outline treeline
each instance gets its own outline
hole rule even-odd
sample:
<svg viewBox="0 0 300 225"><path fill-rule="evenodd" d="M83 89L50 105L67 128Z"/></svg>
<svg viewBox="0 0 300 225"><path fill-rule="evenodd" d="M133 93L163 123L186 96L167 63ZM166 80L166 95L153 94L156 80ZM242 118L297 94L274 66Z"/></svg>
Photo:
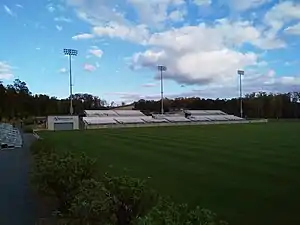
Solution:
<svg viewBox="0 0 300 225"><path fill-rule="evenodd" d="M250 118L300 118L300 92L277 94L262 92L255 93L247 94L243 99L243 108L244 116ZM240 115L240 99L207 99L197 97L187 98L164 99L164 111L168 112L181 109L208 110L221 110L229 114L232 114L238 116ZM158 112L160 111L161 103L160 101L150 101L142 99L135 103L135 107L136 109L144 111L145 113L154 111Z"/></svg>
<svg viewBox="0 0 300 225"><path fill-rule="evenodd" d="M33 116L64 115L69 113L70 102L69 98L65 99L60 99L46 95L35 95L31 93L25 82L17 79L12 84L5 86L0 81L0 119L5 118L9 119L16 118L25 118ZM249 118L300 118L300 92L285 93L277 94L261 92L246 95L243 100L244 115ZM164 99L164 109L166 112L181 109L211 109L222 110L229 114L240 115L240 106L239 99L207 99L196 97L190 98ZM78 115L82 114L84 109L109 109L113 107L114 103L110 103L96 96L88 94L73 94L73 101L74 113ZM160 112L160 101L146 100L142 99L134 103L136 109L146 112Z"/></svg>
<svg viewBox="0 0 300 225"><path fill-rule="evenodd" d="M16 79L12 85L5 86L0 82L0 117L9 119L18 118L26 118L32 116L61 115L69 114L70 108L70 99L58 99L55 97L51 97L47 95L35 95L31 93L25 82ZM74 113L78 115L82 113L84 109L104 109L109 107L106 101L103 100L96 96L88 94L75 94L73 97L73 101Z"/></svg>

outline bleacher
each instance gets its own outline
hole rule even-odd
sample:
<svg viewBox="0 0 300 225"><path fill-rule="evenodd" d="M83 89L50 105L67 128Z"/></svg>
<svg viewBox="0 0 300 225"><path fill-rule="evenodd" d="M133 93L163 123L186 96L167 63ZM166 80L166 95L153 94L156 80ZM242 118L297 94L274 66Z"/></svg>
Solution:
<svg viewBox="0 0 300 225"><path fill-rule="evenodd" d="M228 123L232 121L236 122L240 121L244 121L244 119L231 115L229 115L222 111L218 110L185 110L178 113L154 114L152 116L148 116L144 115L141 111L135 110L85 110L84 112L86 116L82 118L87 129L106 127L108 126L106 125L120 127L118 126L134 125L138 126L141 125L170 124L168 125L177 124L195 124L221 122L226 122Z"/></svg>
<svg viewBox="0 0 300 225"><path fill-rule="evenodd" d="M18 129L13 127L11 124L1 123L0 124L0 149L12 148L21 147L22 145L22 138L20 133Z"/></svg>

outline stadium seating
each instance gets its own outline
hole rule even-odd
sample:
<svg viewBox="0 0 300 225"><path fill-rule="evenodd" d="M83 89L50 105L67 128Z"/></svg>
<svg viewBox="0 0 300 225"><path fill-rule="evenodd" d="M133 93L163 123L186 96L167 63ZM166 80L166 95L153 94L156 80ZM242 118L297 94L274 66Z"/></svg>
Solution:
<svg viewBox="0 0 300 225"><path fill-rule="evenodd" d="M185 110L184 112L194 116L201 115L228 115L220 110Z"/></svg>
<svg viewBox="0 0 300 225"><path fill-rule="evenodd" d="M203 116L192 116L188 117L188 119L194 122L201 122L210 121L207 117Z"/></svg>
<svg viewBox="0 0 300 225"><path fill-rule="evenodd" d="M245 119L230 115L229 115L219 110L187 110L176 113L156 114L151 115L153 116L145 116L141 111L135 110L85 110L86 117L83 118L83 122L88 126L93 127L93 124L95 128L107 125L118 125L120 126L125 125L154 124L166 123L173 124L192 124L220 122L241 121Z"/></svg>
<svg viewBox="0 0 300 225"><path fill-rule="evenodd" d="M177 116L179 117L173 116L167 116L163 118L165 118L165 119L171 122L177 123L182 122L191 122L191 120L188 120L190 119L183 117L181 117Z"/></svg>
<svg viewBox="0 0 300 225"><path fill-rule="evenodd" d="M166 119L162 118L154 118L150 116L147 117L142 118L142 120L143 120L147 123L168 123L168 121Z"/></svg>
<svg viewBox="0 0 300 225"><path fill-rule="evenodd" d="M142 118L138 117L115 117L114 120L121 124L141 124L145 123L144 119L143 121Z"/></svg>
<svg viewBox="0 0 300 225"><path fill-rule="evenodd" d="M118 115L115 111L111 110L84 110L85 115L88 117L98 117L113 116L118 116Z"/></svg>
<svg viewBox="0 0 300 225"><path fill-rule="evenodd" d="M10 148L21 147L22 145L22 138L20 133L18 129L14 128L12 125L8 124L0 123L0 142L1 148Z"/></svg>
<svg viewBox="0 0 300 225"><path fill-rule="evenodd" d="M117 124L117 122L113 119L115 118L109 117L84 117L83 120L86 124L91 125L102 125Z"/></svg>
<svg viewBox="0 0 300 225"><path fill-rule="evenodd" d="M128 116L141 117L145 116L142 112L135 110L115 110L114 112L118 115L123 117Z"/></svg>

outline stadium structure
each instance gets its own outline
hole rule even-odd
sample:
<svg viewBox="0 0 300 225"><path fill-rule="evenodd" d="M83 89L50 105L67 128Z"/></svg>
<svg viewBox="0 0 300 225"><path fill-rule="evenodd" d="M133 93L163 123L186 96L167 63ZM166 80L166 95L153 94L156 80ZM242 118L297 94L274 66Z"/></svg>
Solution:
<svg viewBox="0 0 300 225"><path fill-rule="evenodd" d="M141 111L135 110L84 110L85 117L82 118L84 129L116 128L127 127L137 127L162 126L183 125L220 124L252 123L255 122L267 122L267 120L248 120L233 115L229 115L222 111L218 110L183 110L179 112L175 113L157 114L153 114L149 116L144 115Z"/></svg>
<svg viewBox="0 0 300 225"><path fill-rule="evenodd" d="M22 138L19 129L13 127L13 125L4 123L0 123L0 149L10 149L15 148L22 147Z"/></svg>

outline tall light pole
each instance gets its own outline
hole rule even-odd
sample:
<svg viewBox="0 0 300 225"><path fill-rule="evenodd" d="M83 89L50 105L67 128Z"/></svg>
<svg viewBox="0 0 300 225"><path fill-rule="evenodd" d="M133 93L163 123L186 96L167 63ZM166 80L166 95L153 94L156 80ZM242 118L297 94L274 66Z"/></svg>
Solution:
<svg viewBox="0 0 300 225"><path fill-rule="evenodd" d="M69 75L70 83L70 115L73 115L73 100L72 85L73 87L72 82L72 65L71 63L72 59L71 61L72 56L77 56L78 52L77 50L71 49L64 49L64 54L69 56L69 73L70 77Z"/></svg>
<svg viewBox="0 0 300 225"><path fill-rule="evenodd" d="M160 65L157 67L160 72L161 84L161 114L164 114L164 110L163 95L163 71L166 71L167 69L167 67L162 65Z"/></svg>
<svg viewBox="0 0 300 225"><path fill-rule="evenodd" d="M244 75L244 71L242 70L238 70L237 72L240 77L240 117L243 118L243 107L242 92L242 76Z"/></svg>

